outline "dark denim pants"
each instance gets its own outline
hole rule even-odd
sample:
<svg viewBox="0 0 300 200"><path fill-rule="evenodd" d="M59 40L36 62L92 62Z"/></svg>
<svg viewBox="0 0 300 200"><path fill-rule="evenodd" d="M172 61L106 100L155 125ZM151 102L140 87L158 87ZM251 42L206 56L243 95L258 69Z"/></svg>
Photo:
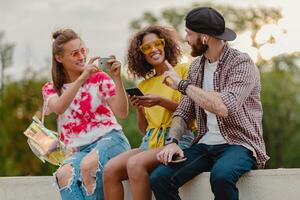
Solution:
<svg viewBox="0 0 300 200"><path fill-rule="evenodd" d="M243 146L226 144L216 145L197 144L189 148L184 150L185 157L187 157L187 161L178 164L160 165L151 173L151 187L157 200L179 200L178 189L184 184L194 177L203 172L211 171L210 182L212 191L215 196L215 200L235 200L239 199L238 190L236 186L236 183L241 176L252 169L256 168L256 161L252 154L252 152Z"/></svg>

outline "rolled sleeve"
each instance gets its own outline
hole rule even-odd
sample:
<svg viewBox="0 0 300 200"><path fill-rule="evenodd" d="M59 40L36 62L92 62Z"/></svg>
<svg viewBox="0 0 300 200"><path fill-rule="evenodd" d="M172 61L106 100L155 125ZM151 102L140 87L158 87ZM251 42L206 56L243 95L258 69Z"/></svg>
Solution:
<svg viewBox="0 0 300 200"><path fill-rule="evenodd" d="M43 108L46 116L47 115L51 114L52 111L50 109L48 104L50 99L53 97L58 96L58 95L54 87L54 86L53 82L48 82L43 86L42 90L43 100Z"/></svg>
<svg viewBox="0 0 300 200"><path fill-rule="evenodd" d="M222 92L220 95L221 98L224 104L225 105L229 112L229 114L235 112L238 106L237 103L237 99L235 97L233 93L229 92Z"/></svg>

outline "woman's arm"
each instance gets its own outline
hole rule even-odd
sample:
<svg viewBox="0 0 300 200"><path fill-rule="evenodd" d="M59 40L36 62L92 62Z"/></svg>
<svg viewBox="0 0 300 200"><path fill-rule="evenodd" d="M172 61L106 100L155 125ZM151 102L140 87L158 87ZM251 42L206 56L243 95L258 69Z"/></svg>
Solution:
<svg viewBox="0 0 300 200"><path fill-rule="evenodd" d="M113 96L108 99L107 98L107 102L110 107L115 115L120 118L125 119L128 115L128 101L125 90L122 80L121 75L121 64L120 62L116 60L114 56L111 57L113 58L107 62L111 64L112 64L110 71L111 75L116 87L116 95Z"/></svg>
<svg viewBox="0 0 300 200"><path fill-rule="evenodd" d="M138 107L137 108L137 117L138 127L141 132L142 134L143 132L143 136L145 134L147 129L148 123L145 117L144 107L140 106Z"/></svg>
<svg viewBox="0 0 300 200"><path fill-rule="evenodd" d="M56 96L49 99L48 106L49 107L51 111L55 112L57 114L61 114L65 112L67 108L68 108L75 97L77 93L80 88L90 76L92 74L98 71L98 70L94 64L88 64L80 76L72 83L70 87L69 87L63 92L61 96Z"/></svg>
<svg viewBox="0 0 300 200"><path fill-rule="evenodd" d="M179 104L179 103L173 101L164 97L154 94L146 94L146 95L138 97L139 101L139 104L145 107L151 107L157 105L161 106L165 108L171 112L174 112Z"/></svg>
<svg viewBox="0 0 300 200"><path fill-rule="evenodd" d="M120 118L125 119L128 115L128 102L124 87L121 77L117 78L115 78L113 79L116 87L116 95L108 99L107 102L115 115Z"/></svg>
<svg viewBox="0 0 300 200"><path fill-rule="evenodd" d="M48 105L49 109L57 114L61 114L64 113L67 108L68 108L75 97L79 89L84 82L83 80L78 78L78 79L73 82L73 84L64 91L61 96L56 96L49 99Z"/></svg>
<svg viewBox="0 0 300 200"><path fill-rule="evenodd" d="M134 107L136 108L137 124L140 131L144 134L145 134L148 124L148 122L145 116L145 112L144 107L139 104L139 100L137 96L132 96L128 95L128 97L130 101L133 106Z"/></svg>

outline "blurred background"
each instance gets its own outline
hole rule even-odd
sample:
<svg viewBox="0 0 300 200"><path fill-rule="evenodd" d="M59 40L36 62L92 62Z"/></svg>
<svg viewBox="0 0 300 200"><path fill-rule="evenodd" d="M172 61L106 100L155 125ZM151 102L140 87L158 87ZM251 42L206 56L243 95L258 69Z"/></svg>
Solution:
<svg viewBox="0 0 300 200"><path fill-rule="evenodd" d="M264 112L263 122L264 136L268 154L271 158L267 164L267 168L293 168L300 167L300 48L299 37L300 33L298 5L297 1L287 0L226 0L205 1L181 0L83 0L62 1L58 0L0 0L0 176L37 175L51 175L57 167L48 164L44 164L33 155L28 146L23 132L29 125L34 114L41 110L42 104L41 88L44 83L50 80L52 32L60 28L72 28L79 33L89 48L92 55L106 56L114 54L124 63L123 71L126 87L132 86L136 83L127 77L125 60L128 42L131 35L137 30L149 24L156 23L174 27L178 31L184 54L181 62L191 62L189 55L190 49L184 42L184 17L188 10L198 6L211 6L217 9L224 15L227 26L235 30L238 34L238 38L229 45L249 54L256 63L261 73L262 89L261 95ZM141 141L141 135L136 127L135 110L131 108L129 116L126 120L119 120L132 146L137 147ZM46 118L46 127L56 130L55 115Z"/></svg>

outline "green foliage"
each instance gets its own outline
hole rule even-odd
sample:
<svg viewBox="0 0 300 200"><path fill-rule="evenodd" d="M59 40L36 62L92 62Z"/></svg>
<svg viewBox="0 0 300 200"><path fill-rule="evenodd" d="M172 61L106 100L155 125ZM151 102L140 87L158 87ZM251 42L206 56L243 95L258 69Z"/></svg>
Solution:
<svg viewBox="0 0 300 200"><path fill-rule="evenodd" d="M299 145L300 141L300 94L300 78L299 53L292 55L282 55L274 58L262 67L262 69L266 69L262 74L262 101L264 112L263 122L264 136L266 143L267 150L272 159L268 163L268 167L272 168L279 167L299 167L300 163Z"/></svg>
<svg viewBox="0 0 300 200"><path fill-rule="evenodd" d="M15 45L14 43L9 43L2 41L5 39L3 39L5 35L4 32L0 31L0 80L1 84L0 87L1 91L0 98L1 98L4 86L4 78L5 80L4 74L4 70L8 67L12 65L13 57L13 53Z"/></svg>
<svg viewBox="0 0 300 200"><path fill-rule="evenodd" d="M1 149L0 154L1 161L0 170L0 176L17 175L43 175L50 174L54 168L48 164L44 164L33 155L28 146L26 138L23 134L23 131L28 127L31 122L31 118L40 107L42 103L41 90L42 85L46 81L32 80L23 80L25 81L16 82L8 84L5 88L2 101L0 103L0 133L1 137L0 144ZM55 129L51 124L49 128Z"/></svg>

